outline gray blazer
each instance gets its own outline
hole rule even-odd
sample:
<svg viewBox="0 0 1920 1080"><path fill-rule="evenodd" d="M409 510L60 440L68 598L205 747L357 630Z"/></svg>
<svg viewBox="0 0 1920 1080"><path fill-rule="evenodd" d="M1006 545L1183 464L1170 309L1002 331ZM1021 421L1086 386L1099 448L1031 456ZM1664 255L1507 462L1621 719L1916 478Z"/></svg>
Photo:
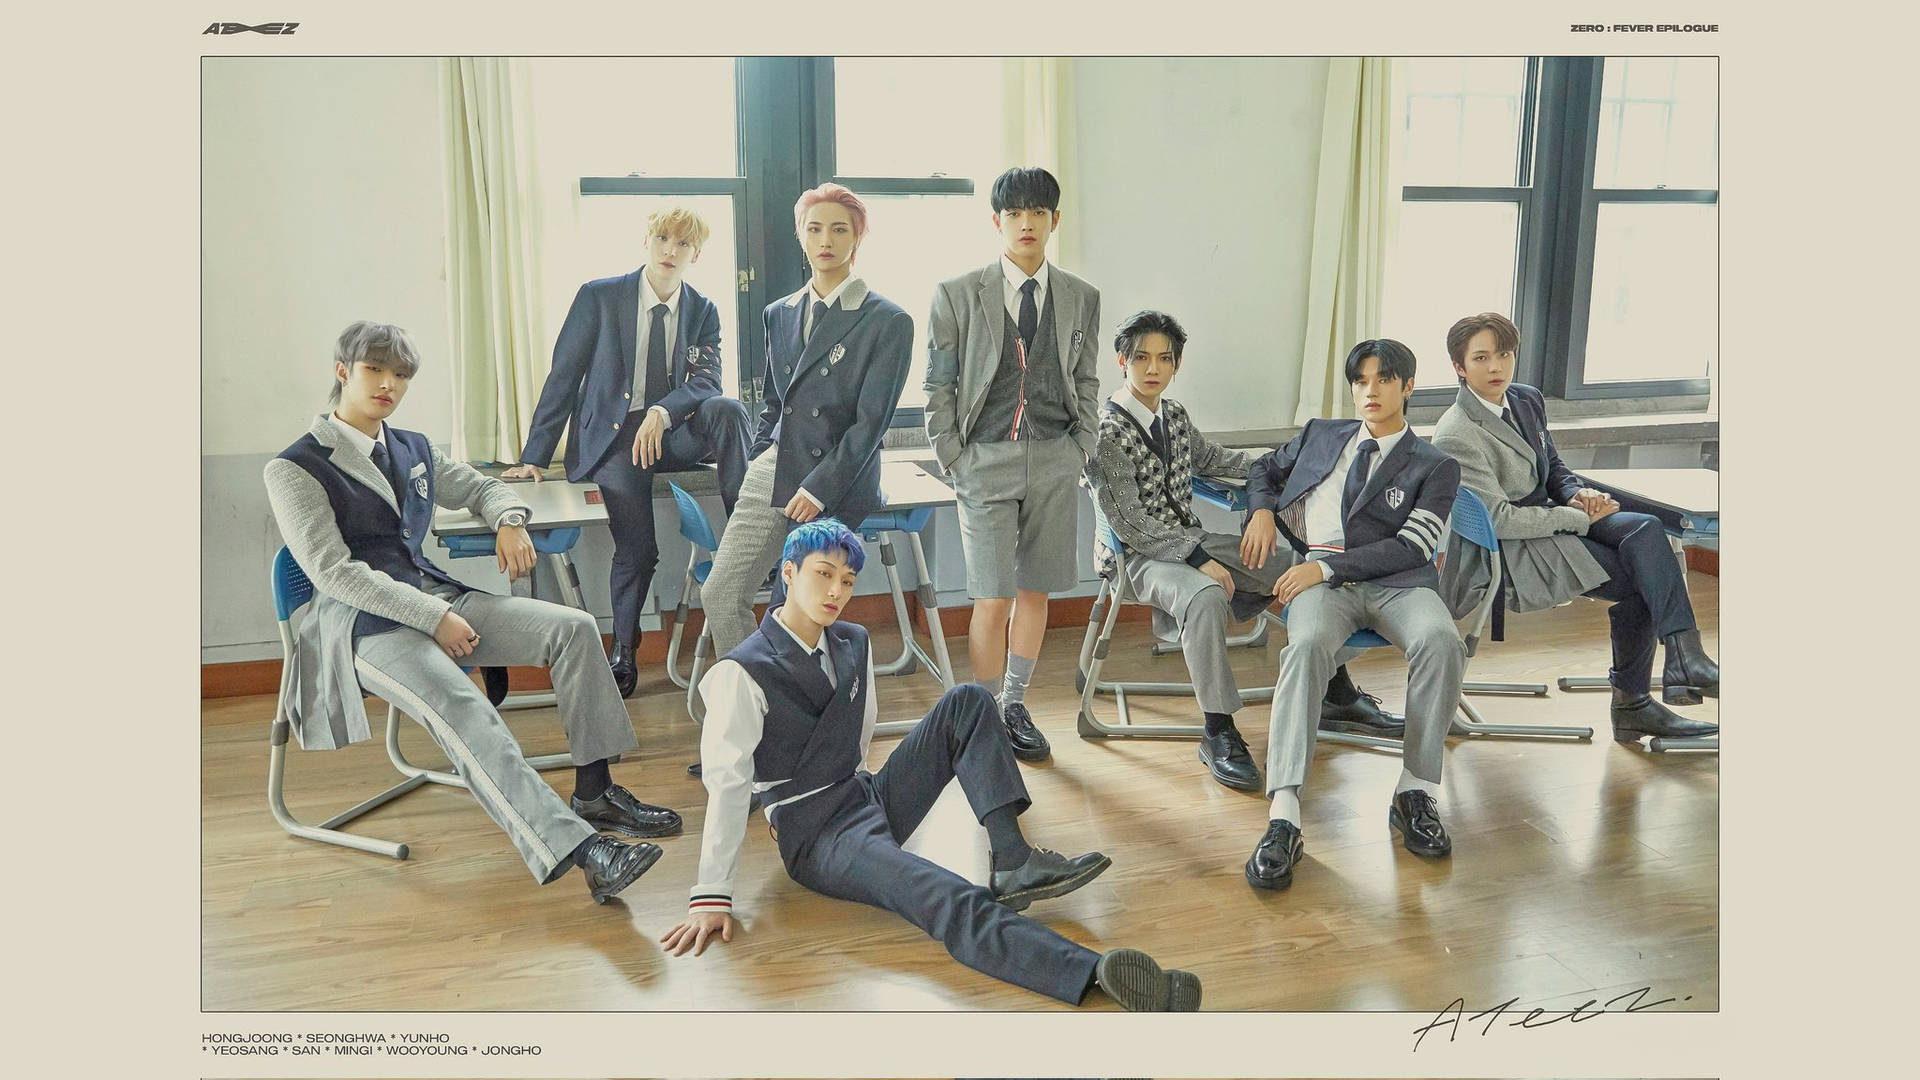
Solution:
<svg viewBox="0 0 1920 1080"><path fill-rule="evenodd" d="M1454 457L1461 467L1461 483L1476 493L1489 509L1500 544L1509 608L1519 612L1547 609L1601 585L1609 578L1581 541L1590 523L1585 512L1574 506L1519 506L1513 501L1528 498L1542 483L1536 451L1510 425L1472 399L1473 391L1463 384L1455 403L1443 414L1431 439L1434 445Z"/></svg>
<svg viewBox="0 0 1920 1080"><path fill-rule="evenodd" d="M948 471L960 456L1001 361L1005 313L1003 272L998 258L991 265L938 284L934 292L928 329L929 362L926 379L925 427L941 469ZM1100 386L1098 373L1100 298L1097 288L1050 263L1048 281L1064 382L1074 388L1073 419L1069 434L1088 461L1095 455L1099 430Z"/></svg>
<svg viewBox="0 0 1920 1080"><path fill-rule="evenodd" d="M333 749L372 737L354 664L353 625L363 610L401 623L400 634L408 628L430 635L450 605L448 600L399 581L352 557L335 520L331 503L319 482L293 461L274 457L265 467L264 477L272 509L285 544L315 587L315 597L297 632L294 651L282 676L282 713L304 749ZM495 526L509 510L530 511L508 485L461 462L447 460L436 447L432 453L433 485L437 505L470 510ZM380 494L398 512L390 485L368 458L345 444L326 414L319 415L309 431L316 440L331 449L330 460L354 480Z"/></svg>

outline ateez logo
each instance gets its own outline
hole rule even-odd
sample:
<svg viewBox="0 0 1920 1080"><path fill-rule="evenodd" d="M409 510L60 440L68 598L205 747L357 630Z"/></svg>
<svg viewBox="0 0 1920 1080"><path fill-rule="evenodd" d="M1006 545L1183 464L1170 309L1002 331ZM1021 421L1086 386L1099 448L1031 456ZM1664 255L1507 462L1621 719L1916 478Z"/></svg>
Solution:
<svg viewBox="0 0 1920 1080"><path fill-rule="evenodd" d="M216 22L211 24L203 31L203 35L231 35L249 32L268 35L292 35L300 24L296 22L280 22L264 23L256 26L230 22Z"/></svg>

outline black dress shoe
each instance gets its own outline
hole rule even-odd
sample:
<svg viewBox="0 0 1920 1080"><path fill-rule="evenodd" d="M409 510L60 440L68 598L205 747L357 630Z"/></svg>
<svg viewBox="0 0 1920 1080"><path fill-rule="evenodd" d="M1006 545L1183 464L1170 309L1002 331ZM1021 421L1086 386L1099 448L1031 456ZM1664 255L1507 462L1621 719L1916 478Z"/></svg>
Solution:
<svg viewBox="0 0 1920 1080"><path fill-rule="evenodd" d="M634 656L634 646L615 641L609 654L609 663L619 694L623 699L630 698L636 690L638 677Z"/></svg>
<svg viewBox="0 0 1920 1080"><path fill-rule="evenodd" d="M1016 758L1028 762L1038 762L1046 760L1050 755L1050 746L1044 735L1037 730L1024 703L1015 702L1006 706L1001 715Z"/></svg>
<svg viewBox="0 0 1920 1080"><path fill-rule="evenodd" d="M1245 875L1250 884L1257 888L1272 890L1283 890L1291 885L1294 867L1304 855L1303 837L1299 829L1293 822L1275 819L1270 821L1268 828L1245 866Z"/></svg>
<svg viewBox="0 0 1920 1080"><path fill-rule="evenodd" d="M1139 950L1122 948L1108 951L1099 958L1095 971L1095 983L1127 1011L1198 1011L1201 999L1201 985L1197 975L1177 969L1163 969L1147 954Z"/></svg>
<svg viewBox="0 0 1920 1080"><path fill-rule="evenodd" d="M702 779L702 764L698 761L687 766L686 771L687 775L692 778L698 779Z"/></svg>
<svg viewBox="0 0 1920 1080"><path fill-rule="evenodd" d="M603 904L624 889L649 869L662 856L662 849L657 845L643 842L628 844L597 834L588 840L575 854L575 863L583 870L592 898L596 904Z"/></svg>
<svg viewBox="0 0 1920 1080"><path fill-rule="evenodd" d="M990 874L990 887L995 899L1015 911L1023 911L1034 901L1060 896L1078 889L1091 881L1111 866L1111 859L1100 852L1090 852L1071 859L1048 849L1033 847L1027 861L1015 869L1005 871L995 870Z"/></svg>
<svg viewBox="0 0 1920 1080"><path fill-rule="evenodd" d="M498 709L509 693L509 683L507 670L503 667L486 667L481 669L486 697L491 704Z"/></svg>
<svg viewBox="0 0 1920 1080"><path fill-rule="evenodd" d="M1219 734L1202 736L1199 746L1199 758L1208 768L1211 774L1219 783L1236 790L1256 791L1262 788L1261 773L1252 758L1245 741L1235 726L1229 724Z"/></svg>
<svg viewBox="0 0 1920 1080"><path fill-rule="evenodd" d="M1654 699L1650 693L1630 695L1615 688L1610 713L1614 739L1619 742L1634 743L1643 735L1670 738L1702 738L1719 734L1717 724L1687 719L1668 709Z"/></svg>
<svg viewBox="0 0 1920 1080"><path fill-rule="evenodd" d="M1670 704L1692 705L1701 703L1703 697L1718 698L1719 667L1705 652L1697 629L1670 635L1663 639L1665 656L1662 679L1662 699Z"/></svg>
<svg viewBox="0 0 1920 1080"><path fill-rule="evenodd" d="M1403 715L1392 713L1380 707L1380 699L1363 691L1357 691L1355 699L1347 704L1336 703L1331 696L1325 697L1321 703L1318 727L1322 730L1383 737L1404 738L1406 721Z"/></svg>
<svg viewBox="0 0 1920 1080"><path fill-rule="evenodd" d="M1390 826L1400 831L1406 849L1417 856L1435 858L1447 856L1451 851L1451 841L1440 820L1435 800L1427 792L1415 789L1397 793L1393 798L1389 813Z"/></svg>
<svg viewBox="0 0 1920 1080"><path fill-rule="evenodd" d="M598 828L636 837L661 837L679 835L683 828L682 818L675 811L639 802L628 790L618 785L612 785L595 800L582 800L576 796L570 799L570 808L589 824Z"/></svg>

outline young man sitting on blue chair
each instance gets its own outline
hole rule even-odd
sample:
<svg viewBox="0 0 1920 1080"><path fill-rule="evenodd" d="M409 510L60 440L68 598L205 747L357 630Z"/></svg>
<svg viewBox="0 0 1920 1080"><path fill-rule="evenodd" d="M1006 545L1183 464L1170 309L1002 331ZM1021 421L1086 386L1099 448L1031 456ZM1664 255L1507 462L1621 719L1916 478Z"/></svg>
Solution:
<svg viewBox="0 0 1920 1080"><path fill-rule="evenodd" d="M701 680L707 709L700 752L709 796L698 885L692 889L689 917L661 939L676 956L733 937L733 884L752 793L759 793L785 867L791 878L815 892L893 911L944 943L953 958L986 974L1075 1005L1097 984L1128 1010L1180 1011L1198 1008L1201 984L1190 972L1164 971L1145 953L1125 948L1098 954L1017 913L1033 902L1080 889L1111 864L1097 851L1072 858L1028 845L1016 818L1031 804L992 692L975 683L949 690L874 774L863 768L877 716L868 633L858 625L838 621L865 558L860 538L835 519L825 518L799 525L786 535L780 568L786 600ZM956 777L991 843L991 888L983 888L901 847Z"/></svg>
<svg viewBox="0 0 1920 1080"><path fill-rule="evenodd" d="M1719 667L1703 650L1683 577L1661 522L1650 515L1622 511L1612 496L1588 487L1561 461L1546 425L1544 399L1536 388L1512 382L1520 333L1510 320L1496 312L1461 318L1448 332L1446 347L1461 383L1458 398L1437 423L1433 443L1459 460L1463 481L1488 505L1500 543L1507 607L1520 612L1548 609L1581 594L1613 602L1609 610L1613 656L1611 721L1615 740L1632 743L1644 735L1691 739L1718 734L1717 724L1683 718L1653 699L1649 689L1656 643L1664 644L1663 698L1673 704L1698 704L1704 696L1718 697Z"/></svg>
<svg viewBox="0 0 1920 1080"><path fill-rule="evenodd" d="M1108 524L1122 545L1131 593L1174 619L1206 726L1198 754L1216 780L1233 789L1260 790L1260 772L1232 718L1242 703L1228 657L1227 620L1254 618L1272 602L1272 590L1285 565L1275 559L1254 570L1241 559L1239 536L1205 532L1193 510L1192 477L1245 479L1251 454L1212 443L1199 432L1180 403L1164 396L1178 372L1188 334L1171 315L1149 309L1130 316L1118 327L1114 347L1125 385L1102 407L1096 455L1087 468L1090 485ZM1343 665L1335 669L1320 705L1320 727L1392 736L1403 733L1404 720L1384 713L1352 684ZM1096 541L1098 572L1109 575L1116 561L1103 536Z"/></svg>
<svg viewBox="0 0 1920 1080"><path fill-rule="evenodd" d="M1437 811L1445 737L1458 702L1466 658L1464 644L1440 595L1433 558L1457 494L1460 469L1452 458L1412 433L1403 414L1414 385L1415 357L1406 346L1390 338L1359 342L1344 362L1359 420L1311 420L1290 443L1258 459L1249 470L1249 511L1241 548L1243 562L1260 570L1282 536L1304 560L1279 577L1273 594L1287 606L1287 635L1270 717L1267 790L1273 799L1269 826L1244 869L1250 884L1267 889L1286 888L1303 853L1300 795L1315 744L1313 708L1338 651L1357 628L1369 627L1403 651L1410 665L1404 766L1390 803L1389 820L1412 854L1445 857L1452 848Z"/></svg>
<svg viewBox="0 0 1920 1080"><path fill-rule="evenodd" d="M529 511L508 485L438 453L424 435L387 426L421 361L408 335L394 325L358 321L347 328L335 345L331 412L316 417L309 432L265 466L265 483L282 538L317 592L291 657L293 689L285 698L287 717L304 749L331 749L372 737L362 698L367 691L392 702L427 728L487 814L506 831L538 883L549 883L579 865L595 902L603 902L629 885L662 855L649 843L623 844L598 834L599 828L644 838L679 834L683 824L674 811L641 803L609 777L610 759L637 747L634 730L601 651L596 621L585 611L528 598L496 596L466 588L421 553L436 505L469 509L496 527L498 565L513 579L532 570L536 554L526 530ZM500 715L461 666L548 665L576 771L570 806L531 767Z"/></svg>

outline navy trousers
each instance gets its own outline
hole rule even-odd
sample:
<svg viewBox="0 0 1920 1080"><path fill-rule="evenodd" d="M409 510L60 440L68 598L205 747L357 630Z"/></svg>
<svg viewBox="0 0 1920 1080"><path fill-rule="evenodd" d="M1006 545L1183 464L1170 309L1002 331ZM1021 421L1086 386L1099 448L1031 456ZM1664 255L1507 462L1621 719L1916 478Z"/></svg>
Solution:
<svg viewBox="0 0 1920 1080"><path fill-rule="evenodd" d="M1609 575L1608 581L1585 595L1612 601L1609 613L1613 661L1608 680L1614 688L1637 695L1650 691L1651 668L1659 639L1697 627L1682 575L1661 521L1649 515L1618 510L1592 525L1583 540L1589 552Z"/></svg>
<svg viewBox="0 0 1920 1080"><path fill-rule="evenodd" d="M899 746L877 774L859 773L797 803L773 808L771 820L786 869L795 881L816 892L893 911L943 943L956 960L983 973L1071 1004L1079 1004L1089 985L1099 955L995 901L988 890L901 848L950 781L958 778L976 818L1009 804L1024 810L1031 805L992 693L976 683L950 689Z"/></svg>
<svg viewBox="0 0 1920 1080"><path fill-rule="evenodd" d="M747 408L740 400L717 395L703 400L694 418L677 422L667 429L660 458L647 470L633 465L632 446L645 414L644 409L630 413L623 427L624 434L591 478L602 491L614 546L610 578L614 641L629 646L639 645L639 617L657 567L659 552L655 529L653 480L655 473L687 469L707 461L717 464L724 507L730 516L746 469L749 423Z"/></svg>

